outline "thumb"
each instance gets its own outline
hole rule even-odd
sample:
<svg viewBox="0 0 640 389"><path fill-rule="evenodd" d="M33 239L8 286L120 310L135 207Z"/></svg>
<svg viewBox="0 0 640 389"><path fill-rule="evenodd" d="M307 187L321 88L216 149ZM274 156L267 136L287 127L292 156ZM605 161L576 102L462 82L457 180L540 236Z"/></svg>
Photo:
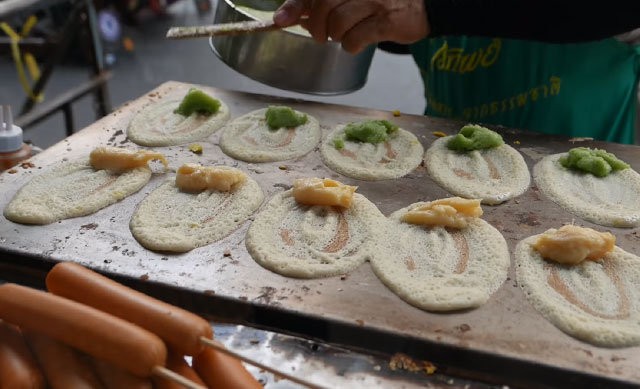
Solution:
<svg viewBox="0 0 640 389"><path fill-rule="evenodd" d="M275 11L273 20L275 24L282 27L287 27L299 23L300 19L309 9L310 0L287 0Z"/></svg>

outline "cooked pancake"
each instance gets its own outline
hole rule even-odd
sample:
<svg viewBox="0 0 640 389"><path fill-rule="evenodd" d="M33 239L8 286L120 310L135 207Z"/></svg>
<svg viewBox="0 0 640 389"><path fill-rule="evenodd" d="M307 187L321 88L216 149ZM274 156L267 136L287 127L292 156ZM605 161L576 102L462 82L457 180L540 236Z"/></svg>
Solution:
<svg viewBox="0 0 640 389"><path fill-rule="evenodd" d="M237 159L250 162L267 162L285 160L299 157L308 153L317 145L321 137L321 131L317 119L307 115L307 123L293 128L281 128L273 130L268 127L265 117L266 107L249 113L235 119L224 126L219 145L225 154Z"/></svg>
<svg viewBox="0 0 640 389"><path fill-rule="evenodd" d="M92 167L88 160L73 162L65 162L45 173L35 177L18 192L4 210L5 217L14 222L26 224L48 224L60 220L75 217L88 215L119 201L136 192L146 185L150 178L152 173L148 167L140 167L122 172L102 169L97 170Z"/></svg>
<svg viewBox="0 0 640 389"><path fill-rule="evenodd" d="M455 195L467 198L480 198L484 204L498 204L520 195L526 191L530 182L530 176L528 168L523 158L518 151L505 144L492 148L467 152L460 152L449 150L446 145L451 136L437 139L425 153L425 164L431 178L448 191Z"/></svg>
<svg viewBox="0 0 640 389"><path fill-rule="evenodd" d="M226 236L247 220L260 205L264 198L262 190L255 180L249 178L229 191L206 190L198 192L183 192L176 186L175 179L171 178L152 192L139 205L135 211L130 222L130 228L133 235L143 247L156 251L186 252L198 247L205 246ZM236 170L228 167L218 167Z"/></svg>
<svg viewBox="0 0 640 389"><path fill-rule="evenodd" d="M164 146L179 145L204 139L208 137L225 124L229 118L229 109L221 100L218 112L209 116L194 113L187 117L173 112L180 104L181 100L170 100L149 105L135 115L131 121L127 130L127 137L136 144L144 146Z"/></svg>
<svg viewBox="0 0 640 389"><path fill-rule="evenodd" d="M329 168L343 175L364 180L381 180L401 177L409 173L420 164L424 150L417 138L411 133L403 129L399 129L389 136L389 140L376 144L344 140L344 146L340 149L335 148L334 139L344 137L344 126L338 126L330 133L322 143L320 149L323 161Z"/></svg>
<svg viewBox="0 0 640 389"><path fill-rule="evenodd" d="M422 309L430 311L447 311L473 308L484 304L506 279L510 261L508 248L504 237L490 224L479 218L471 218L467 227L460 229L452 229L440 227L428 227L401 222L401 218L408 212L426 203L420 202L399 210L389 216L390 226L388 232L389 236L380 241L379 248L371 258L371 264L375 273L387 287L408 303Z"/></svg>
<svg viewBox="0 0 640 389"><path fill-rule="evenodd" d="M640 174L630 168L612 172L605 177L597 177L591 174L579 172L565 168L559 163L558 159L567 153L561 153L545 157L534 166L533 172L534 180L542 192L561 207L577 216L594 223L605 226L624 227L636 227L640 225Z"/></svg>
<svg viewBox="0 0 640 389"><path fill-rule="evenodd" d="M617 247L598 260L587 260L571 267L543 259L533 246L540 235L536 235L519 242L515 250L516 272L517 280L527 299L543 316L562 331L576 338L595 345L607 347L624 347L640 345L640 258Z"/></svg>
<svg viewBox="0 0 640 389"><path fill-rule="evenodd" d="M264 209L257 215L246 235L246 246L253 259L264 267L285 276L303 278L313 278L326 277L344 274L354 269L370 257L372 244L377 239L375 234L384 228L386 220L374 204L361 195L355 192L350 208L323 206L311 206L298 204L294 198L292 190L288 190L273 197Z"/></svg>

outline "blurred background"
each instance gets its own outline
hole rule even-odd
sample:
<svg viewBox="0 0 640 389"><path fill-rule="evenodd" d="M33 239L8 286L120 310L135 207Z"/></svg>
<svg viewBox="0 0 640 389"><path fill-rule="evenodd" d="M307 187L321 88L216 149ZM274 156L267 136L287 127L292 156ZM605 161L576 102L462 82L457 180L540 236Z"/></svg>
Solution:
<svg viewBox="0 0 640 389"><path fill-rule="evenodd" d="M26 139L45 149L65 138L71 129L77 131L92 123L101 115L148 92L162 83L170 80L200 84L219 88L386 110L399 110L405 113L421 114L425 106L421 79L410 55L392 54L376 49L366 85L356 92L339 96L317 96L294 93L266 86L237 73L218 59L211 50L207 39L198 39L171 41L163 37L170 26L212 24L216 0L0 0L0 103L12 105L15 117L21 116Z"/></svg>

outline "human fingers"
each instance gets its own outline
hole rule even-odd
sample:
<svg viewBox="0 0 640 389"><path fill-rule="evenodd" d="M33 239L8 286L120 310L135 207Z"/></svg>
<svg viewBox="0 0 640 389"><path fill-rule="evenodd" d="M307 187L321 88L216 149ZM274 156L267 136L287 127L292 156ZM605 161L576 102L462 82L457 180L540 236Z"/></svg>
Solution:
<svg viewBox="0 0 640 389"><path fill-rule="evenodd" d="M311 0L286 0L276 11L274 14L273 20L275 24L282 27L286 27L297 24L300 20L302 16L308 12L311 4Z"/></svg>
<svg viewBox="0 0 640 389"><path fill-rule="evenodd" d="M352 54L356 54L360 52L369 45L384 40L382 37L383 32L380 26L380 21L378 17L372 16L361 21L343 35L341 43L344 50Z"/></svg>
<svg viewBox="0 0 640 389"><path fill-rule="evenodd" d="M350 30L359 23L375 14L376 7L368 6L363 6L363 2L347 1L334 8L330 13L328 18L327 31L328 36L334 41L339 42L342 40L345 33Z"/></svg>
<svg viewBox="0 0 640 389"><path fill-rule="evenodd" d="M383 41L391 41L401 43L413 43L429 35L430 31L426 10L422 0L407 0L403 1L393 0L387 0L383 3L379 1L373 0L372 3L377 3L378 7L374 6L375 14L355 25L343 35L341 42L344 50L354 53L362 51L367 45Z"/></svg>
<svg viewBox="0 0 640 389"><path fill-rule="evenodd" d="M328 17L332 10L347 1L353 1L351 0L313 0L309 14L309 18L307 24L307 28L314 39L321 43L325 42L328 38L327 30L328 22Z"/></svg>

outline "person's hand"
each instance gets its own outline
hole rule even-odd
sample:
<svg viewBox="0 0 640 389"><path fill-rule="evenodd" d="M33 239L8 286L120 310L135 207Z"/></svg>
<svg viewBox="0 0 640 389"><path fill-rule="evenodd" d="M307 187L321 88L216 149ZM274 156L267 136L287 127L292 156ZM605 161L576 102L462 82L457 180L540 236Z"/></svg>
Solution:
<svg viewBox="0 0 640 389"><path fill-rule="evenodd" d="M324 42L329 38L336 42L340 42L345 50L352 53L357 53L363 50L368 45L382 41L389 41L408 44L419 40L427 36L430 31L427 15L423 0L287 0L274 14L274 24L285 27L299 23L309 31L313 38L319 42Z"/></svg>

